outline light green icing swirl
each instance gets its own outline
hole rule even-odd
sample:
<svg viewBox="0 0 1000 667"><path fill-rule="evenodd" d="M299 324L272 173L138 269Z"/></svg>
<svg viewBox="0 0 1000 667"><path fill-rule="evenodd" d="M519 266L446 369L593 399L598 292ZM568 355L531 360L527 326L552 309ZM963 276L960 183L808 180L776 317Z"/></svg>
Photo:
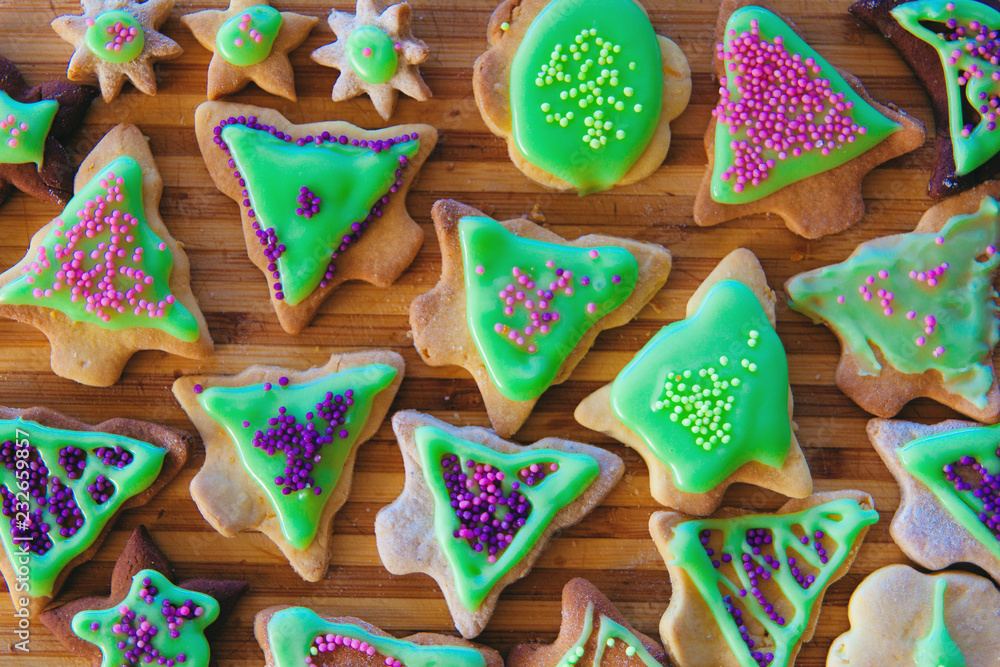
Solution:
<svg viewBox="0 0 1000 667"><path fill-rule="evenodd" d="M912 233L879 238L861 245L852 257L842 263L795 276L786 286L792 308L834 329L862 375L876 375L882 370L873 350L876 346L889 364L905 374L921 374L933 369L942 375L944 388L983 409L994 378L989 355L998 341L996 294L991 279L1000 259L995 247L1000 243L1000 208L994 199L986 197L977 213L955 216L937 233Z"/></svg>
<svg viewBox="0 0 1000 667"><path fill-rule="evenodd" d="M605 190L621 179L646 149L659 124L663 94L662 56L658 38L643 9L631 0L553 0L536 16L528 28L511 64L509 84L513 137L518 151L532 164L565 181L584 194Z"/></svg>
<svg viewBox="0 0 1000 667"><path fill-rule="evenodd" d="M75 322L83 322L114 331L139 328L156 329L185 342L197 341L200 335L198 322L189 310L169 291L174 259L168 246L149 226L144 213L141 166L133 157L123 156L114 160L77 192L38 246L27 251L32 260L22 262L23 275L0 288L0 304L41 306L58 310ZM76 272L76 282L72 283L68 274L71 270ZM85 280L82 272L90 272L93 278ZM114 266L113 272L106 267L109 262ZM112 244L117 254L112 256Z"/></svg>
<svg viewBox="0 0 1000 667"><path fill-rule="evenodd" d="M400 661L404 667L486 667L485 659L477 649L461 646L439 645L420 645L386 636L376 635L355 624L336 623L325 620L311 610L303 607L291 607L274 612L266 627L267 637L275 667L307 667L306 658L316 655L314 641L320 635L340 636L366 643L382 656ZM335 651L350 651L350 649L339 647Z"/></svg>
<svg viewBox="0 0 1000 667"><path fill-rule="evenodd" d="M283 19L280 12L270 6L261 4L247 7L226 21L219 29L216 35L216 50L228 62L237 66L248 66L256 64L268 57L281 27Z"/></svg>
<svg viewBox="0 0 1000 667"><path fill-rule="evenodd" d="M927 635L917 643L914 657L914 661L917 667L966 667L966 662L960 650L949 635L944 616L944 608L947 580L944 576L936 578L934 594L934 613L931 627Z"/></svg>
<svg viewBox="0 0 1000 667"><path fill-rule="evenodd" d="M269 390L261 383L239 387L211 387L199 394L196 399L208 415L225 429L237 449L242 465L267 496L278 517L283 536L294 549L305 550L315 539L320 520L330 495L339 482L348 456L368 420L373 402L377 395L391 384L397 374L396 368L382 364L372 364L323 376L307 383L282 386L274 383ZM353 403L347 411L343 425L334 426L335 431L347 430L346 438L335 434L333 442L322 445L312 471L314 485L288 494L283 494L283 487L275 482L275 477L283 474L286 463L283 450L271 455L253 443L255 433L273 428L268 422L279 415L279 408L286 408L285 416L292 416L299 423L312 423L320 433L331 425L322 418L307 419L327 394L342 395L349 390L353 391Z"/></svg>
<svg viewBox="0 0 1000 667"><path fill-rule="evenodd" d="M965 28L974 20L995 30L1000 28L1000 12L982 2L971 0L918 0L900 4L890 12L902 28L932 47L940 59L948 104L948 126L957 175L968 174L994 156L1000 148L1000 132L988 129L987 113L996 114L996 107L983 114L980 109L985 99L994 98L1000 93L1000 67L989 60L971 55L967 47L976 47L984 42L976 40L977 33L973 31L971 36L948 41L928 24L945 23L950 19L957 19ZM979 118L975 126L966 133L965 110ZM969 80L964 84L959 82L960 77Z"/></svg>
<svg viewBox="0 0 1000 667"><path fill-rule="evenodd" d="M726 595L745 601L744 608L763 628L774 644L765 651L774 655L769 667L788 667L792 651L807 628L814 607L851 551L862 530L878 521L878 513L871 509L864 509L854 499L837 499L798 513L767 515L748 515L731 518L684 521L674 527L668 549L674 558L667 564L685 569L711 611L735 658L745 667L759 667L727 610L723 599ZM744 598L739 596L740 589L749 591L752 587L740 559L747 554L755 565L764 566L763 557L753 555L752 547L745 540L749 529L770 529L773 540L771 548L781 559L781 568L769 568L771 589L778 588L786 605L782 607L785 625L777 625L749 595ZM798 526L803 534L811 536L818 530L835 543L837 548L825 552L828 562L824 564L816 550L803 546L793 531ZM785 560L788 553L793 553L800 564L807 564L817 574L809 589L802 589ZM714 556L709 556L700 540L702 531L721 533L722 541ZM714 568L712 560L723 553L733 556L732 566L726 569L734 573L735 581L722 570Z"/></svg>
<svg viewBox="0 0 1000 667"><path fill-rule="evenodd" d="M553 449L534 449L512 454L503 454L483 445L458 438L436 427L420 426L414 433L415 445L426 484L434 500L434 517L435 535L453 574L457 596L462 605L472 612L478 609L495 584L529 553L558 512L578 498L600 475L600 465L592 456ZM463 467L470 459L482 464L488 464L504 472L508 480L515 480L517 471L535 464L555 463L559 468L532 486L522 484L517 492L527 497L532 507L525 523L493 563L488 562L486 552L474 552L463 539L453 536L460 526L443 480L441 462L446 455L457 455Z"/></svg>
<svg viewBox="0 0 1000 667"><path fill-rule="evenodd" d="M635 635L622 625L601 614L599 621L599 629L592 663L593 667L600 667L603 663L603 657L606 649L614 647L617 641L621 641L626 645L624 651L627 657L636 659L648 667L662 667L661 663L652 657ZM572 667L579 664L585 653L585 647L593 633L594 625L594 604L589 602L586 610L580 636L574 644L557 663L556 667Z"/></svg>
<svg viewBox="0 0 1000 667"><path fill-rule="evenodd" d="M396 74L399 58L396 45L389 35L373 25L363 25L352 31L348 37L345 45L348 61L356 74L365 82L373 84L387 83Z"/></svg>
<svg viewBox="0 0 1000 667"><path fill-rule="evenodd" d="M583 656L585 652L585 646L589 639L593 631L594 621L594 606L591 601L587 607L581 632L574 644L570 647L557 664L556 667L569 667L576 664Z"/></svg>
<svg viewBox="0 0 1000 667"><path fill-rule="evenodd" d="M466 317L470 332L491 380L502 395L511 400L522 401L537 398L551 385L568 355L596 322L625 302L638 281L638 263L630 251L619 247L578 248L519 237L489 217L464 217L459 222L459 238L462 251L466 297ZM570 271L570 277L562 287L557 282L566 276L565 271ZM557 320L544 319L557 316Z"/></svg>
<svg viewBox="0 0 1000 667"><path fill-rule="evenodd" d="M219 617L220 605L214 598L206 594L178 587L157 571L146 568L135 575L128 594L123 601L108 609L83 611L76 614L71 621L71 629L78 637L100 648L102 655L101 667L116 667L133 663L127 660L125 652L136 648L135 644L127 643L124 649L117 645L125 636L113 632L112 628L119 622L123 605L136 614L137 618L132 624L139 625L138 617L146 617L158 630L150 643L164 658L174 658L182 654L186 660L175 663L184 667L208 667L210 658L210 646L203 632ZM176 608L190 601L203 609L202 615L184 620L177 628L179 637L171 637L162 610L164 601L168 601ZM146 578L158 591L151 602L146 601L141 594ZM143 659L138 664L149 664Z"/></svg>
<svg viewBox="0 0 1000 667"><path fill-rule="evenodd" d="M0 421L0 441L26 442L36 450L49 471L49 478L58 477L63 485L73 492L85 523L71 537L61 537L52 516L45 511L44 518L52 527L48 534L54 545L44 554L28 553L28 575L25 591L19 582L8 581L8 586L18 592L26 592L33 597L52 596L55 580L69 564L92 545L125 502L146 489L156 481L163 464L166 450L141 441L110 433L56 429L18 418ZM0 540L8 561L16 571L19 565L25 565L25 543L12 537L8 519L0 516ZM86 466L76 479L69 479L58 464L59 450L69 446L79 447L87 452ZM94 452L99 448L120 446L132 453L133 461L121 469L101 464ZM9 470L0 465L0 484L13 494L16 502L27 502L25 494L19 495L22 469ZM113 482L114 491L107 501L99 504L94 502L86 488L94 483L99 474ZM28 505L35 510L33 502Z"/></svg>
<svg viewBox="0 0 1000 667"><path fill-rule="evenodd" d="M970 491L959 494L952 483L948 481L943 470L944 466L956 464L964 456L971 456L991 475L1000 479L1000 424L981 428L965 428L928 436L914 440L898 451L898 455L903 468L927 487L941 503L945 510L979 542L1000 561L1000 542L979 519L979 514L984 512L984 502Z"/></svg>
<svg viewBox="0 0 1000 667"><path fill-rule="evenodd" d="M88 26L84 36L84 42L89 50L98 58L108 63L119 64L134 61L144 50L145 30L131 13L120 10L102 12L94 19L85 19Z"/></svg>
<svg viewBox="0 0 1000 667"><path fill-rule="evenodd" d="M791 431L788 409L788 366L783 346L753 291L738 281L725 280L710 288L692 317L670 324L653 337L615 379L610 394L611 407L618 418L641 437L644 443L671 470L676 488L692 493L706 493L747 462L756 461L773 468L782 468L790 447Z"/></svg>
<svg viewBox="0 0 1000 667"><path fill-rule="evenodd" d="M0 90L0 164L12 164L35 163L40 169L43 161L46 140L59 107L58 101L51 99L28 103L24 103L13 100L6 92Z"/></svg>

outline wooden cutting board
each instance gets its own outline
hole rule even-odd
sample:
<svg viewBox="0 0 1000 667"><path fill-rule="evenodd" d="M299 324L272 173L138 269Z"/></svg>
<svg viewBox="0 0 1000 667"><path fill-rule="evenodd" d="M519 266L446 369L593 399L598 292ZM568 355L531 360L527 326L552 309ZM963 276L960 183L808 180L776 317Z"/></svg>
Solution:
<svg viewBox="0 0 1000 667"><path fill-rule="evenodd" d="M178 20L181 14L224 4L180 0L161 31L182 44L184 55L158 66L159 95L148 97L130 87L109 106L97 100L70 148L77 163L118 122L136 123L147 135L165 183L161 216L191 258L193 288L217 344L215 356L202 364L157 352L137 353L118 384L105 390L82 386L51 374L48 343L34 328L0 320L0 404L15 407L43 405L93 423L119 415L194 430L169 391L175 377L196 372L235 373L256 362L304 368L322 364L333 352L375 347L397 349L407 360L407 372L393 409L416 408L456 424L488 425L476 385L461 368L429 368L417 357L408 332L407 305L439 279L440 255L428 212L435 199L453 197L503 219L530 213L567 238L598 231L663 244L673 252L675 264L666 286L630 325L605 332L568 381L547 391L517 438L524 443L551 435L604 445L626 460L626 476L602 506L553 542L528 577L505 589L491 623L477 640L501 650L530 639L552 641L560 625L560 589L571 577L584 576L603 590L637 628L653 636L670 597L670 580L647 532L648 516L659 507L649 497L647 468L634 452L576 424L571 413L580 400L613 377L657 330L683 316L686 300L721 257L745 246L760 256L771 286L778 289L792 274L844 259L860 241L911 230L930 203L926 193L933 143L877 168L863 184L869 212L861 223L834 237L811 242L790 234L779 218L754 217L703 230L691 222L693 198L706 164L702 138L718 94L710 73L717 2L701 0L645 0L656 30L679 43L694 70L692 103L674 125L673 143L665 163L652 177L634 185L587 197L549 192L525 178L509 161L505 143L488 132L476 108L471 83L473 62L482 50L493 0L414 0L414 32L428 43L432 54L422 70L435 98L423 104L401 98L392 123L425 122L438 126L442 137L408 197L409 212L425 229L426 243L410 269L388 290L349 283L327 300L311 326L295 337L285 334L277 324L262 276L247 258L236 204L215 189L204 166L193 131L194 109L204 98L209 55ZM353 493L335 520L334 555L327 579L313 585L298 578L274 546L258 533L226 539L209 527L188 495L188 484L205 457L199 447L180 475L147 506L124 513L95 559L74 570L59 599L106 593L112 564L134 526L146 525L181 577L218 576L247 579L252 587L212 647L219 666L261 665L264 658L251 632L254 613L271 604L306 604L321 612L359 616L396 634L454 630L439 589L426 575L390 576L379 562L373 532L374 515L401 492L404 468L388 421L359 452ZM818 490L859 488L873 495L882 520L871 529L851 572L828 590L815 639L801 651L798 666L821 667L833 638L847 629L847 599L864 576L889 563L908 562L889 537L888 526L899 500L897 485L865 438L867 415L833 385L839 347L832 334L784 306L778 308L778 331L788 352L798 432ZM929 102L901 58L876 34L847 14L848 0L774 0L776 8L795 19L807 40L834 64L859 76L876 99L895 103L929 125ZM72 49L48 27L54 16L81 11L71 0L0 0L0 53L14 60L31 84L64 75ZM231 100L275 108L297 123L340 118L365 127L385 126L367 98L333 104L329 94L338 73L311 62L308 53L334 39L323 19L292 57L300 102L293 104L250 87ZM0 270L22 258L31 235L60 211L18 193L0 211ZM12 607L6 595L0 595L0 664L66 665L68 655L43 626L32 625L29 656L13 652ZM725 503L767 512L783 503L781 496L737 485L727 495ZM942 406L924 400L909 405L899 417L933 423L956 415ZM330 4L284 0L278 7L326 18Z"/></svg>

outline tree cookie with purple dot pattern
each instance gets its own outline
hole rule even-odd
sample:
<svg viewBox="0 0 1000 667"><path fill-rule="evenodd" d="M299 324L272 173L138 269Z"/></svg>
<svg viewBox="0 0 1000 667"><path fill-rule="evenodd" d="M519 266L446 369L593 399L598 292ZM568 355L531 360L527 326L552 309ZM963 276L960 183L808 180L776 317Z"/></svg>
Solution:
<svg viewBox="0 0 1000 667"><path fill-rule="evenodd" d="M189 263L185 253L164 224L158 211L163 184L145 137L134 125L120 124L107 133L79 167L75 182L76 193L60 215L34 234L24 259L0 275L0 316L38 328L51 342L51 368L56 374L90 386L110 386L117 381L130 357L138 350L161 350L194 359L206 358L213 350L213 343L205 320L191 290Z"/></svg>
<svg viewBox="0 0 1000 667"><path fill-rule="evenodd" d="M1000 414L1000 399L992 353L1000 337L993 281L1000 262L1000 206L994 197L1000 197L1000 184L986 184L936 205L923 214L914 232L879 238L863 243L843 262L793 276L784 286L792 308L832 329L843 347L836 375L836 385L862 408L880 417L892 417L912 398L929 397L979 421L995 422Z"/></svg>
<svg viewBox="0 0 1000 667"><path fill-rule="evenodd" d="M403 458L406 476L402 495L378 513L375 523L376 544L383 564L394 575L424 573L435 579L442 590L456 628L465 638L473 638L486 628L503 588L527 575L555 532L579 522L603 501L624 474L622 459L597 447L550 436L526 447L504 440L492 431L477 427L454 427L431 416L410 410L395 413L392 422Z"/></svg>
<svg viewBox="0 0 1000 667"><path fill-rule="evenodd" d="M132 532L112 571L109 596L80 598L45 612L40 619L69 651L88 662L93 667L118 667L122 665L156 665L164 667L208 667L212 663L208 638L223 625L247 587L244 581L198 578L176 582L171 566L152 540L145 527L140 525Z"/></svg>
<svg viewBox="0 0 1000 667"><path fill-rule="evenodd" d="M921 146L924 140L923 124L894 107L874 102L856 77L830 64L800 37L786 21L754 0L723 0L716 28L716 54L714 72L720 83L720 98L705 136L708 166L695 200L694 221L703 227L750 215L776 213L795 234L812 239L839 232L859 221L865 212L860 188L865 175L878 165Z"/></svg>
<svg viewBox="0 0 1000 667"><path fill-rule="evenodd" d="M295 126L273 109L209 101L196 108L195 123L199 145L208 170L218 188L239 204L249 258L265 274L270 298L284 331L295 334L307 326L330 292L347 280L363 280L380 287L390 286L409 266L423 241L423 232L407 212L405 198L420 169L437 142L437 131L429 125L410 124L369 131L341 121L328 121ZM276 163L282 164L281 171L271 168Z"/></svg>
<svg viewBox="0 0 1000 667"><path fill-rule="evenodd" d="M411 7L407 1L389 5L382 0L357 0L355 15L334 9L327 20L336 37L336 41L319 48L311 54L311 58L321 65L338 69L340 73L332 91L332 99L336 102L348 100L363 94L368 94L380 116L387 121L392 114L400 91L417 101L425 101L433 95L419 73L419 65L427 59L429 52L427 45L413 35L410 25Z"/></svg>
<svg viewBox="0 0 1000 667"><path fill-rule="evenodd" d="M187 434L151 423L127 419L112 419L93 426L41 407L21 410L0 407L0 547L0 568L7 584L15 609L26 609L33 618L55 597L71 570L95 555L121 511L146 504L177 474L187 459L192 439Z"/></svg>
<svg viewBox="0 0 1000 667"><path fill-rule="evenodd" d="M246 531L260 531L277 545L298 574L307 581L319 581L325 574L330 560L333 517L348 499L357 449L377 432L403 379L404 362L398 353L380 350L333 355L325 365L305 371L255 365L234 376L186 376L173 384L174 395L201 434L206 450L206 462L191 482L191 495L205 519L224 536L231 537Z"/></svg>
<svg viewBox="0 0 1000 667"><path fill-rule="evenodd" d="M961 667L993 664L1000 653L1000 592L989 579L965 572L950 571L927 575L905 565L893 564L877 570L862 581L851 596L848 612L851 629L833 641L825 667L882 667L886 665L914 665L918 667Z"/></svg>
<svg viewBox="0 0 1000 667"><path fill-rule="evenodd" d="M455 637L433 633L420 633L399 639L358 618L321 615L306 607L291 607L282 605L261 610L255 617L254 633L265 655L265 667L349 667L362 666L413 667L503 667L503 659L495 650Z"/></svg>
<svg viewBox="0 0 1000 667"><path fill-rule="evenodd" d="M775 330L775 298L757 258L747 249L737 249L722 260L687 302L687 318L664 328L650 340L612 381L580 402L574 416L582 425L609 435L640 452L650 470L650 490L655 501L688 514L705 515L717 509L727 488L735 482L749 483L802 499L813 491L809 469L795 434L787 357Z"/></svg>
<svg viewBox="0 0 1000 667"><path fill-rule="evenodd" d="M590 581L576 577L564 586L562 594L562 622L559 635L552 644L528 643L515 645L506 662L507 667L661 667L666 663L666 653L659 643L632 627L615 606Z"/></svg>
<svg viewBox="0 0 1000 667"><path fill-rule="evenodd" d="M231 0L227 10L209 9L181 16L181 20L203 46L213 53L208 70L208 98L212 100L241 89L251 81L267 92L296 102L294 73L287 54L301 45L317 22L317 18L291 12L281 12L271 7L268 0Z"/></svg>
<svg viewBox="0 0 1000 667"><path fill-rule="evenodd" d="M0 206L4 203L15 188L43 201L55 204L65 204L72 196L73 166L64 145L79 128L92 101L99 93L94 87L65 82L49 81L29 88L14 63L0 55Z"/></svg>
<svg viewBox="0 0 1000 667"><path fill-rule="evenodd" d="M111 102L119 93L126 78L143 94L156 95L157 88L154 66L157 61L175 58L181 55L182 49L176 42L157 30L167 20L174 5L174 0L81 0L84 15L64 15L53 20L51 26L61 38L72 44L75 50L68 65L67 77L76 82L97 77L104 102Z"/></svg>
<svg viewBox="0 0 1000 667"><path fill-rule="evenodd" d="M512 163L531 179L547 187L587 194L637 182L649 176L663 163L671 142L670 123L685 110L691 94L691 71L686 57L676 43L656 33L644 7L636 0L503 0L493 12L487 28L489 47L474 63L473 91L484 122L494 134L505 139Z"/></svg>
<svg viewBox="0 0 1000 667"><path fill-rule="evenodd" d="M671 255L663 246L603 235L588 235L571 242L523 218L498 222L474 208L452 200L440 200L433 206L432 215L442 252L442 276L435 288L411 302L410 321L415 347L429 366L460 365L471 373L479 386L493 428L504 438L516 432L527 419L539 397L548 387L566 380L602 330L627 324L664 285L671 266Z"/></svg>
<svg viewBox="0 0 1000 667"><path fill-rule="evenodd" d="M744 509L724 508L709 518L695 518L676 512L655 512L650 519L650 532L669 571L672 591L669 605L660 622L660 633L672 662L685 667L791 667L803 643L812 640L827 588L847 573L870 526L879 521L870 496L860 491L824 492L789 501L773 514L756 514Z"/></svg>
<svg viewBox="0 0 1000 667"><path fill-rule="evenodd" d="M996 579L1000 579L1000 426L984 427L977 423L951 419L932 426L897 420L872 419L867 426L869 439L899 484L902 498L890 528L891 536L907 556L920 565L932 570L940 570L956 563L971 563L980 567Z"/></svg>

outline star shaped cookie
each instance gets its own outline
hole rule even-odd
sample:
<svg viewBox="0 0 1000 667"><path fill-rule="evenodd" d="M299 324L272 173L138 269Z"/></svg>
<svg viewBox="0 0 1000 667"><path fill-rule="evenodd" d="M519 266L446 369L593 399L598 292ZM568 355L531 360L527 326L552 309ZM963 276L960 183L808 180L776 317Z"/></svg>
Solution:
<svg viewBox="0 0 1000 667"><path fill-rule="evenodd" d="M717 509L727 488L735 482L750 483L801 499L813 492L810 471L794 432L787 358L775 331L775 296L755 255L741 248L727 255L706 279L687 303L687 318L662 329L619 374L616 380L587 397L575 410L575 419L585 426L608 434L640 452L650 469L650 492L659 503L689 514L706 515Z"/></svg>
<svg viewBox="0 0 1000 667"><path fill-rule="evenodd" d="M366 93L371 99L378 113L386 120L392 115L399 91L419 101L428 100L432 94L420 75L418 66L426 60L428 55L427 44L413 36L410 25L411 7L406 1L387 6L380 0L357 0L356 14L333 10L328 21L338 40L317 49L311 54L312 59L322 65L341 70L333 89L331 98L335 101L344 101Z"/></svg>
<svg viewBox="0 0 1000 667"><path fill-rule="evenodd" d="M892 521L890 532L894 540L907 556L922 566L932 570L940 570L956 563L971 563L980 567L996 579L1000 579L1000 502L994 481L1000 477L1000 427L951 419L931 426L899 420L872 419L867 428L869 439L900 485L901 503ZM994 482L985 479L990 474Z"/></svg>
<svg viewBox="0 0 1000 667"><path fill-rule="evenodd" d="M255 365L234 376L187 376L174 382L173 393L200 432L206 449L206 461L191 483L191 495L206 520L225 537L247 531L261 531L279 547L297 573L308 581L319 581L325 574L330 560L333 517L348 499L357 449L377 432L403 378L404 362L398 353L382 350L333 355L326 365L306 371Z"/></svg>
<svg viewBox="0 0 1000 667"><path fill-rule="evenodd" d="M90 86L54 81L41 84L29 88L14 63L0 55L0 206L15 188L48 203L65 204L72 195L73 165L62 143L70 138L79 128L86 112L98 91Z"/></svg>
<svg viewBox="0 0 1000 667"><path fill-rule="evenodd" d="M200 667L210 665L210 651L206 633L208 626L221 627L248 586L242 581L199 578L173 583L174 576L168 561L152 540L144 526L139 526L133 532L113 568L109 596L80 598L43 614L41 620L68 650L89 662L92 667L116 667L121 664L184 664Z"/></svg>
<svg viewBox="0 0 1000 667"><path fill-rule="evenodd" d="M269 93L296 101L293 69L288 58L288 53L301 45L317 22L317 18L291 12L280 12L272 8L267 0L231 0L227 10L206 10L181 16L181 20L191 31L202 46L213 52L208 71L208 99L213 100L223 95L241 90L250 80Z"/></svg>
<svg viewBox="0 0 1000 667"><path fill-rule="evenodd" d="M176 42L156 30L168 17L174 5L174 0L81 0L84 15L66 15L54 19L51 25L60 37L73 45L75 50L69 63L67 75L72 80L86 80L93 75L97 76L103 98L107 103L117 97L125 80L130 80L137 89L148 95L155 95L157 88L153 67L156 62L177 57L183 52Z"/></svg>

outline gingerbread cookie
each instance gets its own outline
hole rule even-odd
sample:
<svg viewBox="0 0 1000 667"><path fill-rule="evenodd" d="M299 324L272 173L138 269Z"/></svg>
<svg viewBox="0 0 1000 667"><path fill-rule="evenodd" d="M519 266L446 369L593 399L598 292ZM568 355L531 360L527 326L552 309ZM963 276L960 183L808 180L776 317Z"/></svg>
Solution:
<svg viewBox="0 0 1000 667"><path fill-rule="evenodd" d="M794 276L784 285L792 308L830 327L841 342L842 352L836 375L836 385L865 410L882 417L892 417L912 398L927 396L980 421L996 421L1000 413L1000 396L991 353L998 341L997 310L993 277L1000 262L1000 206L990 194L1000 195L1000 184L986 185L928 209L913 232L874 239L860 245L846 261Z"/></svg>
<svg viewBox="0 0 1000 667"><path fill-rule="evenodd" d="M635 0L503 0L493 13L488 26L489 48L475 62L473 85L477 104L490 131L506 140L511 161L528 177L548 187L587 194L643 180L663 163L671 141L670 123L687 107L691 90L691 71L685 55L673 41L656 34L642 5Z"/></svg>
<svg viewBox="0 0 1000 667"><path fill-rule="evenodd" d="M1000 133L995 131L1000 94L994 89L1000 74L1000 50L992 33L1000 28L1000 3L990 0L863 0L851 6L850 12L882 33L911 67L930 98L935 121L935 157L928 188L931 198L939 199L970 188L1000 172Z"/></svg>
<svg viewBox="0 0 1000 667"><path fill-rule="evenodd" d="M574 417L584 426L607 434L640 452L650 470L650 489L654 500L688 514L706 515L717 509L727 488L735 482L750 483L801 499L813 492L809 469L794 432L787 357L775 330L775 296L755 255L740 248L723 259L689 300L685 319L665 327L646 344L612 382L593 393L577 406Z"/></svg>
<svg viewBox="0 0 1000 667"><path fill-rule="evenodd" d="M810 240L841 231L860 220L865 210L860 188L864 176L881 163L922 146L924 139L923 124L894 107L877 103L868 95L857 78L829 64L780 17L752 0L723 0L716 29L717 58L714 71L720 83L720 97L704 139L709 163L696 197L693 220L703 227L750 215L776 212L793 232ZM750 76L741 75L750 68Z"/></svg>
<svg viewBox="0 0 1000 667"><path fill-rule="evenodd" d="M298 667L317 664L327 667L353 667L357 665L384 665L394 667L503 667L504 662L496 650L442 634L420 633L399 639L358 618L322 616L305 607L276 606L263 610L256 615L254 625L255 635L265 655L265 667Z"/></svg>
<svg viewBox="0 0 1000 667"><path fill-rule="evenodd" d="M395 413L392 422L403 457L406 474L404 490L396 500L377 514L375 525L377 549L387 571L399 575L420 572L435 578L441 588L457 629L466 639L478 635L488 623L503 588L527 574L556 531L577 523L607 496L623 475L624 465L617 456L596 447L549 436L526 448L504 440L491 431L476 427L458 428L413 410ZM482 496L488 489L490 503L484 506Z"/></svg>
<svg viewBox="0 0 1000 667"><path fill-rule="evenodd" d="M332 91L332 99L336 102L348 100L367 93L380 116L387 121L392 113L400 91L417 101L425 101L433 95L420 75L419 65L427 59L429 51L425 43L413 35L410 27L411 7L406 1L387 6L382 0L357 0L355 15L334 9L327 20L336 37L336 41L317 49L311 54L311 58L321 65L338 69L340 73Z"/></svg>
<svg viewBox="0 0 1000 667"><path fill-rule="evenodd" d="M198 578L176 583L169 563L153 542L144 526L139 525L132 533L113 569L110 596L80 598L43 614L41 620L69 651L87 661L94 667L116 667L120 665L183 665L187 667L209 667L210 663L210 647L205 633L209 625L222 626L247 586L246 582Z"/></svg>
<svg viewBox="0 0 1000 667"><path fill-rule="evenodd" d="M1000 593L989 580L972 574L950 571L931 576L922 574L908 566L896 564L885 567L869 575L852 594L849 607L851 630L835 640L827 658L827 667L883 667L887 665L914 665L918 667L946 667L987 666L997 663L1000 647Z"/></svg>
<svg viewBox="0 0 1000 667"><path fill-rule="evenodd" d="M156 62L177 57L183 52L177 42L156 31L169 16L175 0L80 0L85 14L61 16L52 21L52 27L61 38L72 44L75 49L68 66L67 77L76 81L89 79L96 75L105 102L110 102L118 95L125 80L129 79L140 92L155 96L157 88L153 67Z"/></svg>
<svg viewBox="0 0 1000 667"><path fill-rule="evenodd" d="M660 632L672 661L684 667L790 667L803 643L812 639L826 588L846 574L869 527L879 520L869 495L858 491L816 493L804 499L790 500L773 514L756 514L736 508L724 508L711 518L701 519L674 512L655 512L650 519L650 532L669 570L672 591L669 607L661 619Z"/></svg>
<svg viewBox="0 0 1000 667"><path fill-rule="evenodd" d="M72 197L73 166L62 142L68 140L79 128L89 106L98 93L96 88L64 82L47 82L29 88L15 65L0 55L0 206L4 203L15 188L48 203L64 204Z"/></svg>
<svg viewBox="0 0 1000 667"><path fill-rule="evenodd" d="M404 201L412 183L436 143L437 131L429 125L411 124L369 131L338 120L296 126L272 109L208 101L198 106L194 120L202 156L217 187L239 204L249 258L266 275L271 301L283 330L293 334L303 330L332 290L347 280L362 280L381 287L390 286L412 262L423 240L423 232L408 214ZM271 167L276 163L283 165L279 171Z"/></svg>
<svg viewBox="0 0 1000 667"><path fill-rule="evenodd" d="M121 511L148 503L179 471L185 462L192 442L189 435L154 424L130 419L114 419L92 426L42 407L19 410L0 407L0 515L0 542L3 548L0 566L16 611L26 610L30 617L40 612L58 592L72 568L94 557Z"/></svg>
<svg viewBox="0 0 1000 667"><path fill-rule="evenodd" d="M663 647L651 638L635 630L607 598L592 583L577 577L567 583L562 594L562 623L559 636L552 644L533 643L516 645L511 651L506 662L507 667L567 667L571 665L578 667L663 667L666 657Z"/></svg>
<svg viewBox="0 0 1000 667"><path fill-rule="evenodd" d="M939 570L956 563L971 563L980 567L996 579L1000 579L1000 436L1000 426L980 427L978 423L950 420L931 426L904 421L872 419L867 426L869 439L899 484L902 497L900 506L891 524L891 536L907 556L928 569Z"/></svg>
<svg viewBox="0 0 1000 667"><path fill-rule="evenodd" d="M39 329L51 342L51 367L55 374L92 386L110 386L118 380L128 359L138 350L157 349L195 359L208 357L214 347L204 318L191 290L189 262L179 243L169 233L158 212L163 183L144 136L134 125L122 124L112 129L87 156L76 175L75 195L61 214L34 235L24 259L0 275L0 316L22 322Z"/></svg>
<svg viewBox="0 0 1000 667"><path fill-rule="evenodd" d="M349 497L357 448L376 433L401 383L405 362L396 352L373 350L332 356L327 364L306 371L255 365L234 376L189 376L178 379L173 386L174 395L201 434L206 448L206 463L191 482L191 495L204 517L218 531L229 538L245 531L261 531L279 547L297 573L308 581L318 581L325 575L329 562L333 518Z"/></svg>
<svg viewBox="0 0 1000 667"><path fill-rule="evenodd" d="M203 46L213 53L208 72L208 99L213 100L223 95L241 90L251 81L267 92L296 102L294 73L287 54L301 44L317 22L317 18L291 12L281 12L271 7L268 0L231 0L227 10L206 10L181 16L181 20Z"/></svg>
<svg viewBox="0 0 1000 667"><path fill-rule="evenodd" d="M565 382L602 330L628 323L665 283L671 266L671 253L659 245L600 235L588 235L571 242L523 218L498 223L472 207L450 200L435 203L432 213L442 253L442 276L435 288L411 302L410 320L415 346L425 362L433 366L460 365L471 373L479 386L492 426L503 438L515 433L527 419L541 394L551 385Z"/></svg>

